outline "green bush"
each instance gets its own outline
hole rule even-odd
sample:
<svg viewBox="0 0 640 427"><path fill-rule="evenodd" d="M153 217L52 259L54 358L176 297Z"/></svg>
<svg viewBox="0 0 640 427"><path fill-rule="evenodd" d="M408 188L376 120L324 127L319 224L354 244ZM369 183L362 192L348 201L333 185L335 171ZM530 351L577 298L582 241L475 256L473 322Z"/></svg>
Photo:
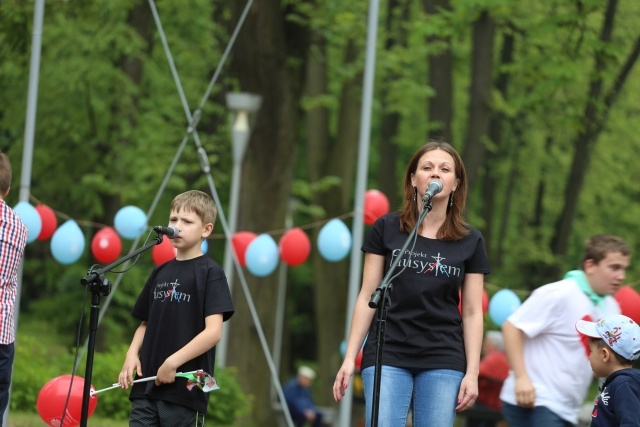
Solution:
<svg viewBox="0 0 640 427"><path fill-rule="evenodd" d="M10 410L35 411L37 397L43 385L55 377L70 373L72 362L71 356L66 355L58 356L53 356L47 347L42 345L37 339L29 335L20 334L16 342L16 351L14 361L14 367L12 380Z"/></svg>
<svg viewBox="0 0 640 427"><path fill-rule="evenodd" d="M50 350L39 344L38 340L27 334L21 334L17 343L11 399L11 410L27 412L36 411L36 402L37 396L43 385L57 376L70 374L73 367L73 354L69 353L61 356L51 357ZM236 370L232 368L216 368L215 377L220 389L211 392L207 416L207 420L216 425L232 425L238 417L248 414L251 408L251 398L243 393L237 381ZM109 387L117 381L127 348L126 344L111 347L108 352L95 352L93 362L91 383L96 390ZM94 413L96 416L118 420L126 420L129 414L130 404L128 391L116 388L99 394L97 407ZM76 374L84 378L86 361L82 360Z"/></svg>
<svg viewBox="0 0 640 427"><path fill-rule="evenodd" d="M237 381L237 369L231 367L225 368L216 368L214 376L220 389L212 392L209 401L207 416L207 420L212 420L214 425L232 425L237 418L249 414L251 410L252 401L251 396L244 394Z"/></svg>

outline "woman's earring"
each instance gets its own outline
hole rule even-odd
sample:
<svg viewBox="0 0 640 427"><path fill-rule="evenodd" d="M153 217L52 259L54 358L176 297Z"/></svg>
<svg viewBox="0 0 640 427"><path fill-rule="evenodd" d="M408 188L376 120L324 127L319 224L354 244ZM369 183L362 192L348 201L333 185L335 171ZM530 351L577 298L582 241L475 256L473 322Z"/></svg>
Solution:
<svg viewBox="0 0 640 427"><path fill-rule="evenodd" d="M449 202L449 208L451 209L453 207L454 201L454 192L452 192L450 193Z"/></svg>
<svg viewBox="0 0 640 427"><path fill-rule="evenodd" d="M413 201L416 202L417 200L417 187L413 187L414 193L413 197Z"/></svg>

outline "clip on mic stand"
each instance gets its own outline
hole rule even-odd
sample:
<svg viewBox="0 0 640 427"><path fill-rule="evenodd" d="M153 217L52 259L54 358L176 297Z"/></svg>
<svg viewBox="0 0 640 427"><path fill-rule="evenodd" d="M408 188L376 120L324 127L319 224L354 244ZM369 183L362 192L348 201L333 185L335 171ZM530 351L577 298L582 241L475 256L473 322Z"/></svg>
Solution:
<svg viewBox="0 0 640 427"><path fill-rule="evenodd" d="M136 256L154 246L162 243L163 237L159 234L151 242L120 259L110 264L95 271L91 269L85 277L81 279L81 284L90 286L92 294L90 317L88 348L85 372L85 376L81 414L81 426L86 427L87 424L91 382L95 344L95 340L98 323L100 295L107 296L111 290L111 283L104 278L104 274L121 264Z"/></svg>
<svg viewBox="0 0 640 427"><path fill-rule="evenodd" d="M376 340L376 354L374 372L374 381L372 409L372 420L371 427L378 427L378 420L380 393L382 354L386 324L387 312L387 308L390 303L390 291L393 289L390 280L405 251L417 232L418 228L422 223L432 208L431 200L423 197L423 208L414 227L405 241L398 255L390 267L382 281L372 295L369 304L369 308L377 308L377 318L378 326ZM378 305L382 299L382 306Z"/></svg>

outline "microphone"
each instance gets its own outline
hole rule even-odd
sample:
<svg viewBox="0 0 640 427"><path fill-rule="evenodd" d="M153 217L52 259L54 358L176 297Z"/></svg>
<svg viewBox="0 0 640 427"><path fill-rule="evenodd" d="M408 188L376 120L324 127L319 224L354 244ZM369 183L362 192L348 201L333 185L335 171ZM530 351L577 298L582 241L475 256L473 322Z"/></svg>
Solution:
<svg viewBox="0 0 640 427"><path fill-rule="evenodd" d="M172 226L165 227L163 226L155 226L154 228L153 226L153 231L157 232L158 234L165 235L170 239L173 239L179 235L179 232L177 228Z"/></svg>
<svg viewBox="0 0 640 427"><path fill-rule="evenodd" d="M443 190L443 184L441 180L437 179L434 179L429 182L427 191L426 191L424 196L423 198L423 202L429 202L433 196L434 196Z"/></svg>

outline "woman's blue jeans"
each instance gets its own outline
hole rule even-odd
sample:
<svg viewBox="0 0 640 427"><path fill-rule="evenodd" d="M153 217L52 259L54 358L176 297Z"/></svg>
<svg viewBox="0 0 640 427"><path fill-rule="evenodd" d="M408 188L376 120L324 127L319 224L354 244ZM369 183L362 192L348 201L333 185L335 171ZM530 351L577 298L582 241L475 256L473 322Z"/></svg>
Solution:
<svg viewBox="0 0 640 427"><path fill-rule="evenodd" d="M510 427L535 427L539 426L550 427L573 427L574 424L561 418L545 406L537 406L531 409L509 404L503 401L502 404L502 412L505 419Z"/></svg>
<svg viewBox="0 0 640 427"><path fill-rule="evenodd" d="M412 427L440 427L453 426L459 388L464 374L459 371L443 369L425 370L415 370L383 365L381 369L380 393L378 415L378 427L405 427L408 413L412 411ZM361 374L363 379L366 411L366 426L371 427L374 380L375 367L371 366L364 369Z"/></svg>

